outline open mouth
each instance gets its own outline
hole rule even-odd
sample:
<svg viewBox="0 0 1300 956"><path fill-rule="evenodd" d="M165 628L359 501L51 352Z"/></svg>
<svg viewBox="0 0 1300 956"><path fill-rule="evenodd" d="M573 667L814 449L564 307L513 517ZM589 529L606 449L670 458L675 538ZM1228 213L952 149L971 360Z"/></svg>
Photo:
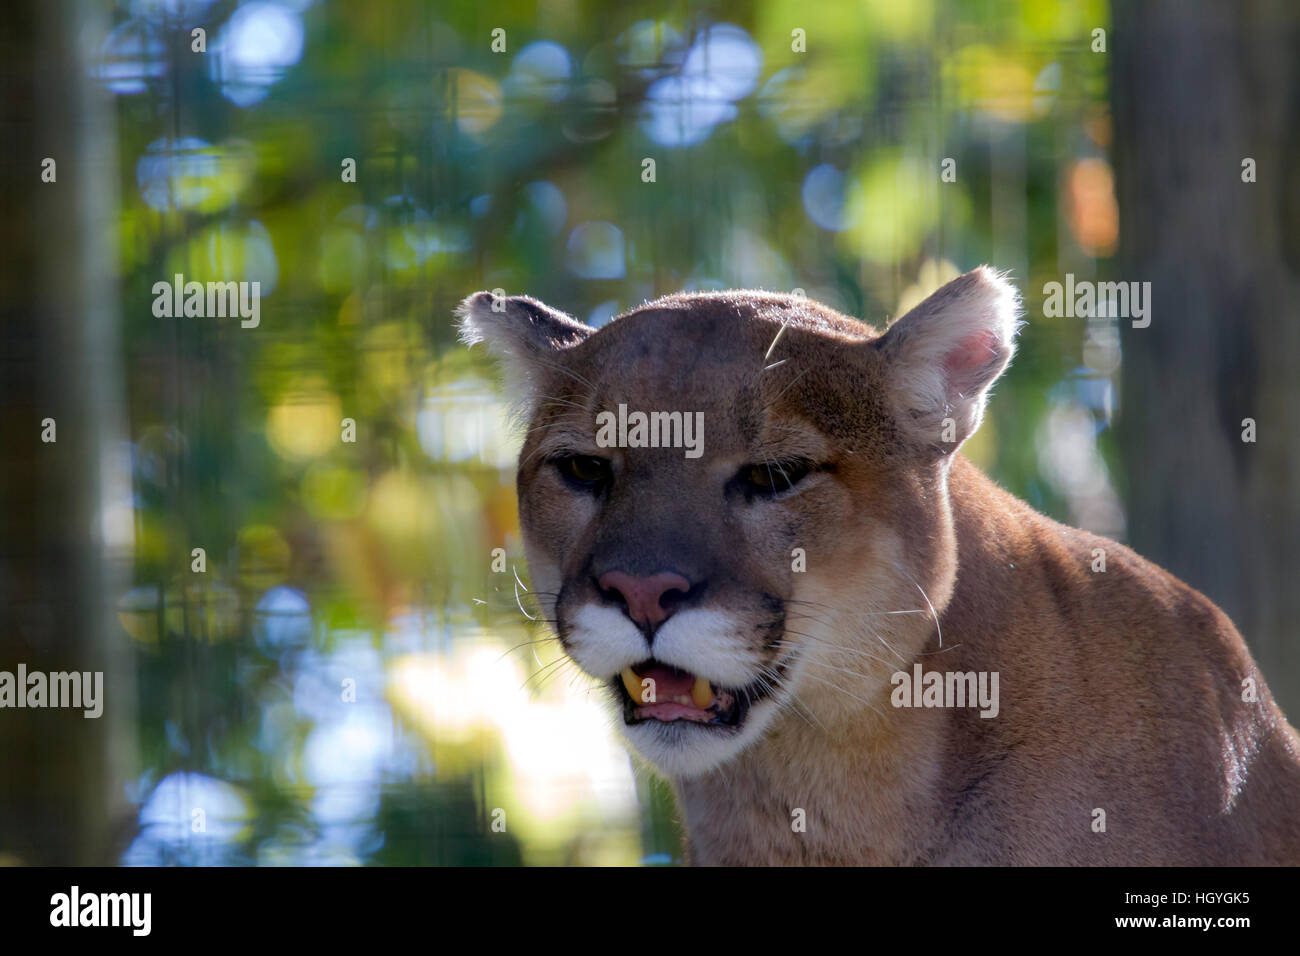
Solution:
<svg viewBox="0 0 1300 956"><path fill-rule="evenodd" d="M631 725L649 721L672 722L681 721L716 727L736 729L741 725L751 704L759 695L747 690L729 690L715 686L705 678L655 660L650 659L631 667L625 668L614 682L622 697L625 724Z"/></svg>

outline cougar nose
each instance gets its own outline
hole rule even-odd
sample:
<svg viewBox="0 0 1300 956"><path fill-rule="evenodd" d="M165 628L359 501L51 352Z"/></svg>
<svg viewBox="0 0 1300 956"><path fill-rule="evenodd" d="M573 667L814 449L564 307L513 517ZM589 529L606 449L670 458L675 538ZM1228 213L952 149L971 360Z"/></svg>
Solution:
<svg viewBox="0 0 1300 956"><path fill-rule="evenodd" d="M670 592L680 591L684 595L691 590L690 582L682 575L671 572L662 572L646 577L639 577L620 571L609 571L597 578L597 585L606 595L622 602L629 617L640 627L651 630L669 617L676 610L677 602Z"/></svg>

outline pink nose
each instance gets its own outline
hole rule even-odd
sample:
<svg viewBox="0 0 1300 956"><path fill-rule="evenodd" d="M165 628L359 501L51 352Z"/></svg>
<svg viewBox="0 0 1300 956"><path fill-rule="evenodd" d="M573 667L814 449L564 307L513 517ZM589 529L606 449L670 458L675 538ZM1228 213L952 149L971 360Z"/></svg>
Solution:
<svg viewBox="0 0 1300 956"><path fill-rule="evenodd" d="M603 591L616 593L624 602L629 616L637 625L644 627L658 625L670 616L675 607L664 608L661 602L665 594L672 591L689 592L691 585L687 579L676 573L662 572L646 577L637 577L621 571L612 571L599 576L597 584Z"/></svg>

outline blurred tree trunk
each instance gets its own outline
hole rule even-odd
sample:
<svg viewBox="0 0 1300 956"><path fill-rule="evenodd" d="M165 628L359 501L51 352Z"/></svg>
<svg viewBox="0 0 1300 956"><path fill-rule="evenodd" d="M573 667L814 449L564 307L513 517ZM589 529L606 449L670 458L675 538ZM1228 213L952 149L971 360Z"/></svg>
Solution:
<svg viewBox="0 0 1300 956"><path fill-rule="evenodd" d="M1300 145L1300 20L1294 0L1224 3L1213 0L1138 2L1115 3L1110 37L1117 188L1121 214L1121 245L1116 279L1152 282L1151 326L1143 329L1124 328L1120 439L1127 476L1129 535L1132 546L1210 596L1231 615L1250 645L1275 695L1294 723L1300 721L1300 383L1300 187L1295 171ZM1257 422L1257 442L1243 442L1243 418ZM1243 160L1255 160L1257 182L1243 182Z"/></svg>
<svg viewBox="0 0 1300 956"><path fill-rule="evenodd" d="M8 5L0 49L7 81L3 106L4 176L3 255L0 398L4 462L0 473L3 525L0 535L0 671L103 672L102 717L88 720L81 709L4 709L0 715L0 860L32 864L101 864L115 862L132 820L123 785L132 767L134 693L122 630L112 621L111 555L130 546L129 475L110 463L122 440L117 301L113 239L117 205L117 164L113 104L90 78L91 58L106 26L103 7L94 3L23 0ZM56 181L42 182L42 161L55 159ZM55 419L55 442L41 441L44 419Z"/></svg>

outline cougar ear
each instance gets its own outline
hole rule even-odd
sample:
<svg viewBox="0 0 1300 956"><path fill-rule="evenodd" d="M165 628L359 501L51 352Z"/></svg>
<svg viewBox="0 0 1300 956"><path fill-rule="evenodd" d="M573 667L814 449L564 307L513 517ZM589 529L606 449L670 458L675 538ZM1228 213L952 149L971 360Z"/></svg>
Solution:
<svg viewBox="0 0 1300 956"><path fill-rule="evenodd" d="M983 416L988 390L1009 364L1019 326L1019 294L1003 275L984 265L947 283L896 322L873 345L885 361L892 402L900 422L912 438L944 455L952 454L978 428Z"/></svg>
<svg viewBox="0 0 1300 956"><path fill-rule="evenodd" d="M596 330L528 296L500 296L488 291L481 291L467 297L456 310L461 340L470 346L482 342L501 365L508 395L518 412L530 416L539 388L539 382L554 365L554 356L584 341Z"/></svg>

